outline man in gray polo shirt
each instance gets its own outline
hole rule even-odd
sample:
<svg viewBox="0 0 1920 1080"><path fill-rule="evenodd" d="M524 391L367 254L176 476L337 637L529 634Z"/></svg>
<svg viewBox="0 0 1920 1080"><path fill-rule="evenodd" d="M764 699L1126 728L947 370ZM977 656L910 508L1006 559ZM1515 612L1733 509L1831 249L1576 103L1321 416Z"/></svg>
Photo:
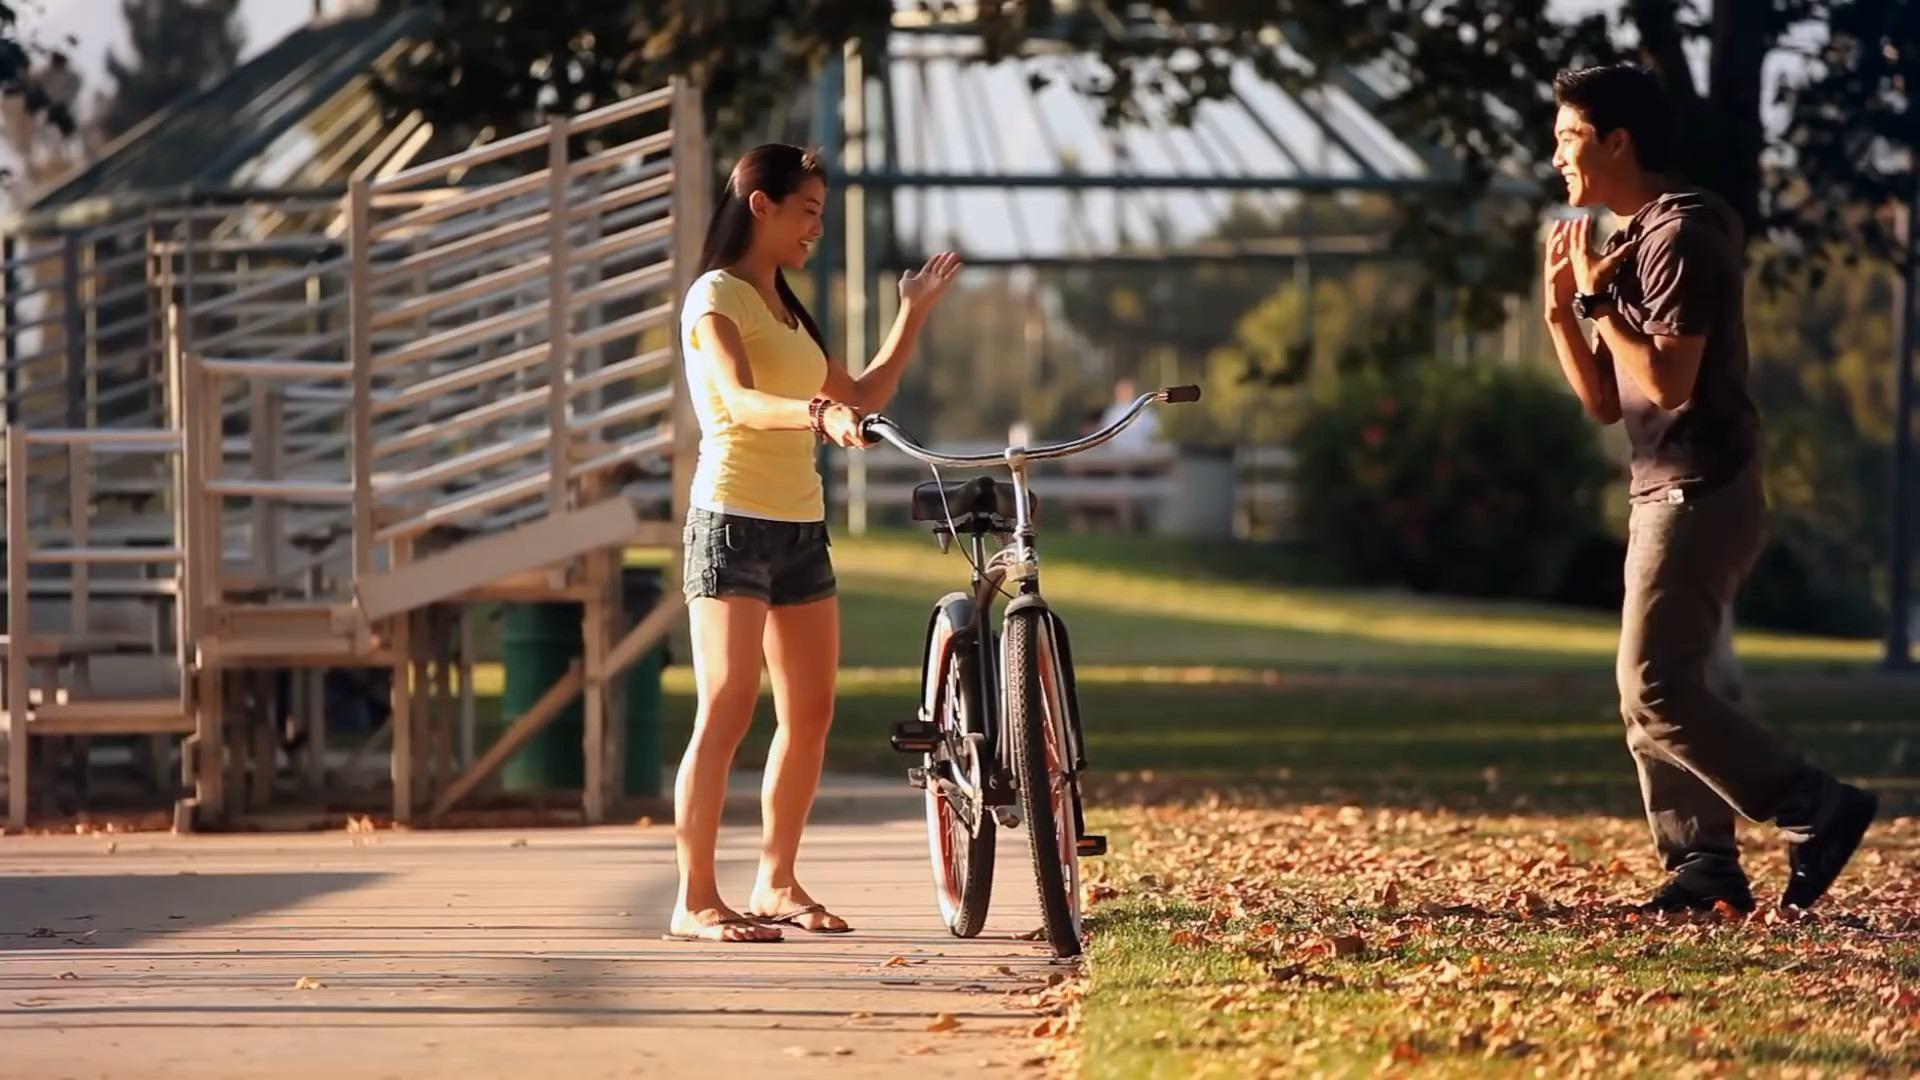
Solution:
<svg viewBox="0 0 1920 1080"><path fill-rule="evenodd" d="M1791 875L1781 906L1807 908L1824 894L1855 851L1878 806L1874 795L1835 780L1745 713L1729 642L1732 602L1764 546L1765 506L1759 457L1759 417L1747 390L1748 359L1743 305L1742 224L1722 199L1673 180L1677 139L1671 107L1651 73L1623 65L1565 72L1556 79L1555 166L1566 179L1572 207L1605 207L1628 221L1598 253L1589 246L1589 218L1558 222L1548 242L1545 273L1546 321L1563 372L1586 410L1603 425L1624 420L1631 445L1630 518L1622 631L1616 670L1623 717L1655 843L1672 877L1643 907L1652 911L1711 910L1722 902L1748 912L1755 903L1737 855L1734 814L1779 825L1788 840ZM1591 345L1582 321L1595 325Z"/></svg>

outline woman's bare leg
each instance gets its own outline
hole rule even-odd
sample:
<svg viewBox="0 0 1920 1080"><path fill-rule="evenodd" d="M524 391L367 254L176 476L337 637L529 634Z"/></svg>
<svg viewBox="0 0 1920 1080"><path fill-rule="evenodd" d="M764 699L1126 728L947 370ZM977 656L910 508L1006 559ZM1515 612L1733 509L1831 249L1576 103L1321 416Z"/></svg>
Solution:
<svg viewBox="0 0 1920 1080"><path fill-rule="evenodd" d="M762 794L764 847L749 910L762 915L778 915L816 902L797 882L795 869L801 837L820 782L826 739L833 719L840 639L838 598L830 596L810 604L771 608L766 622L764 650L773 690L778 726L770 751ZM813 930L846 928L844 919L822 912L803 917L801 926Z"/></svg>
<svg viewBox="0 0 1920 1080"><path fill-rule="evenodd" d="M747 597L697 598L688 605L697 693L697 711L694 729L677 775L675 789L675 826L680 882L670 927L674 934L696 934L726 941L769 940L781 937L777 929L743 925L717 926L721 920L740 917L721 898L715 869L717 836L730 770L737 747L751 723L758 696L762 661L761 643L769 607L763 602Z"/></svg>

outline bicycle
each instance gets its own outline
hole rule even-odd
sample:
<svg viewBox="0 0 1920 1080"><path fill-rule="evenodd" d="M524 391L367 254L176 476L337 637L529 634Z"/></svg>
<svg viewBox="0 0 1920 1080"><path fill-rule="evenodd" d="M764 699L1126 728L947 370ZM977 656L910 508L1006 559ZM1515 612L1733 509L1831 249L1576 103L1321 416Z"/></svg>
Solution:
<svg viewBox="0 0 1920 1080"><path fill-rule="evenodd" d="M1035 514L1038 503L1029 486L1030 463L1080 454L1112 440L1151 405L1198 401L1200 388L1185 385L1140 396L1126 414L1102 430L1073 441L1038 447L1010 447L998 454L946 455L927 450L885 416L867 417L862 430L870 441L883 440L933 468L934 481L917 485L911 497L911 519L930 523L943 555L963 536L969 550L970 588L944 595L932 608L923 656L922 693L917 719L894 724L890 740L895 751L922 754L924 763L908 770L909 781L924 792L935 891L943 921L954 936L974 937L984 926L991 893L997 828L1027 827L1046 938L1058 957L1081 953L1079 859L1105 854L1105 837L1086 833L1078 779L1087 766L1067 625L1042 597ZM940 479L939 468L1007 468L1011 482L985 476L954 484ZM989 620L993 604L1007 599L997 633ZM989 557L986 546L990 535L999 545Z"/></svg>

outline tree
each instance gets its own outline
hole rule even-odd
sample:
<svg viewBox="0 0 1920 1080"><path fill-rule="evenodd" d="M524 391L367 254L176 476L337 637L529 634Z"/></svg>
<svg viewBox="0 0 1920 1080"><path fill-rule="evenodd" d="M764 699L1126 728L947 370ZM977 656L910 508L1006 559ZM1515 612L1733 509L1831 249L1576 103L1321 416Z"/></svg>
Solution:
<svg viewBox="0 0 1920 1080"><path fill-rule="evenodd" d="M240 0L122 0L121 10L129 31L131 54L126 60L110 52L106 65L116 88L95 121L101 135L110 140L135 127L152 113L234 69L245 42L238 18Z"/></svg>
<svg viewBox="0 0 1920 1080"><path fill-rule="evenodd" d="M1159 0L1121 5L1055 5L1049 0L1003 0L976 6L983 60L1005 57L1038 33L1066 37L1096 57L1095 76L1060 73L1104 101L1108 116L1125 116L1151 102L1179 121L1205 100L1229 95L1232 64L1249 57L1268 78L1296 92L1365 64L1393 84L1376 107L1403 135L1428 148L1459 183L1404 205L1399 237L1438 280L1460 288L1460 315L1471 325L1492 326L1505 317L1500 298L1530 287L1538 205L1558 193L1550 165L1551 77L1562 68L1631 56L1660 75L1687 119L1689 174L1739 208L1755 237L1775 230L1800 241L1780 250L1816 258L1840 238L1882 255L1893 252L1885 216L1826 207L1878 207L1902 181L1881 145L1913 116L1900 87L1920 84L1920 0L1630 0L1616 13L1561 17L1546 0ZM436 124L520 126L547 110L578 112L687 73L705 85L710 119L721 133L748 130L783 102L804 101L807 82L848 40L878 41L894 18L894 0L554 0L536 5L503 0L383 0L388 7L427 6L440 16L425 51L405 57L384 85L395 106L421 107ZM1809 76L1780 86L1789 121L1784 137L1769 140L1764 95L1767 60L1780 51L1799 53L1813 63ZM1532 197L1486 199L1490 186L1502 175L1538 182ZM1805 29L1825 22L1830 40L1811 45ZM1688 59L1703 55L1703 82Z"/></svg>
<svg viewBox="0 0 1920 1080"><path fill-rule="evenodd" d="M65 170L69 164L66 143L76 129L72 104L78 93L80 80L64 53L21 38L16 5L0 0L0 124L13 151L18 171L30 185ZM14 169L0 169L0 185L12 185L16 178ZM37 53L43 58L37 65L33 56ZM78 44L70 36L67 44Z"/></svg>

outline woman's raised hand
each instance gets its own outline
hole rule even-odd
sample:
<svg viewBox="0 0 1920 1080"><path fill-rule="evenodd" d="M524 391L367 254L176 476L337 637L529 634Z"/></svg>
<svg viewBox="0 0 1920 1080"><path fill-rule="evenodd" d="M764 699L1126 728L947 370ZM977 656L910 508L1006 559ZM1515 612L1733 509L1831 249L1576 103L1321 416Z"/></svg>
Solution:
<svg viewBox="0 0 1920 1080"><path fill-rule="evenodd" d="M931 310L953 281L962 264L958 255L952 252L942 252L933 256L917 271L909 271L901 275L898 287L903 309L923 314Z"/></svg>

